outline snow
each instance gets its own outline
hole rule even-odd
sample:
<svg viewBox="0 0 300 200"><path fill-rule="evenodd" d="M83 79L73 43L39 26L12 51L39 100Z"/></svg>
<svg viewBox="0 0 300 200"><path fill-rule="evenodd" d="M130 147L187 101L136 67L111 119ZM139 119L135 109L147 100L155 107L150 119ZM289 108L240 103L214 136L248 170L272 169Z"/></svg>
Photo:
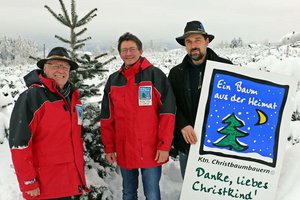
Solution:
<svg viewBox="0 0 300 200"><path fill-rule="evenodd" d="M28 64L28 66L0 66L0 158L1 162L0 169L0 200L20 200L22 199L13 167L8 142L5 136L5 129L7 129L10 115L14 103L18 95L14 96L8 95L18 91L24 91L26 87L22 78L27 73L35 67ZM300 49L284 46L270 48L263 45L253 45L250 47L245 47L237 49L214 49L220 55L229 58L238 66L248 67L257 70L269 71L292 76L300 82ZM300 177L299 165L300 159L300 121L292 121L289 133L291 139L286 148L286 153L279 183L277 198L279 200L295 200L299 198L300 182L297 177ZM182 182L180 173L178 160L171 160L163 166L163 175L160 183L162 196L162 200L175 200L179 198ZM122 192L121 181L121 176L118 168L112 172L103 180L95 179L97 173L95 169L103 167L95 163L92 169L87 170L87 181L89 185L103 186L107 186L112 190L102 196L114 195L114 199L121 199ZM148 58L155 66L159 66L164 73L168 74L170 68L181 62L185 54L185 49L177 49L163 52L145 52L144 56ZM109 74L116 70L120 65L121 61L117 59L105 67L109 70ZM296 104L294 110L300 112L300 84L298 84L298 90L295 99ZM86 100L89 102L98 102L103 96L102 92L99 96ZM142 185L139 188L139 199L143 199ZM13 88L7 87L8 83L15 86ZM94 83L92 79L86 83ZM101 93L103 90L103 85L101 85Z"/></svg>
<svg viewBox="0 0 300 200"><path fill-rule="evenodd" d="M299 145L294 145L289 147L286 152L286 157L285 155L284 163L279 180L278 193L277 199L280 200L294 200L299 199L299 192L300 186L298 178L300 177L299 163L300 157L300 145L298 144Z"/></svg>
<svg viewBox="0 0 300 200"><path fill-rule="evenodd" d="M290 32L292 33L288 33L282 37L279 41L281 44L293 43L297 41L299 41L300 35L300 33L299 32L295 33L297 32Z"/></svg>
<svg viewBox="0 0 300 200"><path fill-rule="evenodd" d="M23 199L19 189L17 180L12 163L11 156L9 148L7 139L5 139L3 144L1 145L0 146L0 158L1 162L0 173L1 178L0 179L0 199L3 200L19 200Z"/></svg>

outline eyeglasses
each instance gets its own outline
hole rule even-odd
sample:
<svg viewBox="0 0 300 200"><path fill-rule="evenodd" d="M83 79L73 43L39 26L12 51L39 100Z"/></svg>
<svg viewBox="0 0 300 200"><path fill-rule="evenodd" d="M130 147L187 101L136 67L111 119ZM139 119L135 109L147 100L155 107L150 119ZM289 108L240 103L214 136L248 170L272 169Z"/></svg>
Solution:
<svg viewBox="0 0 300 200"><path fill-rule="evenodd" d="M124 48L120 50L122 54L126 54L128 52L132 53L136 51L138 48L137 47L134 47L130 48Z"/></svg>
<svg viewBox="0 0 300 200"><path fill-rule="evenodd" d="M45 63L51 67L51 69L56 70L62 69L64 71L69 71L70 70L70 66L69 65L55 64L49 63Z"/></svg>

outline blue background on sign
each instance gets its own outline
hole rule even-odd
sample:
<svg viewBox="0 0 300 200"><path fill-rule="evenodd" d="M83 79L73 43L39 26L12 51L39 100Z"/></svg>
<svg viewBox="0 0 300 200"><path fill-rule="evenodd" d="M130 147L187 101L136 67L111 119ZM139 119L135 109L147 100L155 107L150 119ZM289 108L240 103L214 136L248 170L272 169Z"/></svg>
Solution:
<svg viewBox="0 0 300 200"><path fill-rule="evenodd" d="M218 147L212 144L226 135L217 132L221 129L224 128L229 124L223 124L222 120L227 116L234 113L237 118L244 122L244 126L238 129L249 134L248 136L238 138L239 141L248 146L248 149L241 153L256 153L264 157L274 159L274 154L275 142L278 136L276 136L278 129L278 121L281 117L280 112L285 93L285 88L276 86L269 84L265 84L251 80L220 73L216 73L213 82L213 87L210 100L209 98L209 111L206 116L207 120L205 125L206 133L204 140L204 145L211 148L226 149L230 149L227 147ZM277 107L274 109L259 106L249 105L249 98L255 98L255 100L273 105L276 103ZM264 124L256 125L260 118L256 110L257 109L263 111L267 116L268 121ZM246 88L248 92L251 90L253 94L249 94L241 92L237 92L235 84L241 81L242 83L242 88ZM245 98L244 102L239 102L231 101L231 97L235 95L241 98ZM214 98L218 94L223 95L227 95L227 100ZM221 88L217 88L218 84Z"/></svg>

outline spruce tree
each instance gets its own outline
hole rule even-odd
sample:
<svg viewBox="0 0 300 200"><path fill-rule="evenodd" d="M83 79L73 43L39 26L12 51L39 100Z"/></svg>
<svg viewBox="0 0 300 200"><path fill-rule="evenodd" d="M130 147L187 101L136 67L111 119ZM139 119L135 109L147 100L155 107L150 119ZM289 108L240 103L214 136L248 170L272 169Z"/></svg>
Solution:
<svg viewBox="0 0 300 200"><path fill-rule="evenodd" d="M84 28L77 32L76 31L75 29L79 28L85 25L92 20L92 18L98 16L94 13L97 11L97 7L87 13L85 16L80 19L79 18L76 12L76 7L75 0L71 0L71 14L70 16L64 4L63 0L59 0L61 6L62 12L62 14L58 14L53 11L49 6L45 5L45 7L57 20L70 29L70 39L67 39L57 35L54 36L61 41L70 45L71 51L71 56L73 59L77 59L77 51L84 46L86 46L84 42L91 39L91 37L87 37L83 39L79 39L79 35L80 36L85 32L86 32L87 28Z"/></svg>
<svg viewBox="0 0 300 200"><path fill-rule="evenodd" d="M227 117L221 122L229 125L225 127L218 131L220 133L226 135L226 136L221 139L220 140L215 142L214 145L220 147L229 147L229 150L235 149L233 150L237 151L243 151L249 148L248 147L248 146L242 144L236 139L240 137L245 137L249 135L249 134L238 129L239 128L244 126L244 123L236 117L234 113L233 113Z"/></svg>
<svg viewBox="0 0 300 200"><path fill-rule="evenodd" d="M70 16L63 1L64 0L59 0L60 6L61 4L62 14L58 14L53 11L49 6L45 5L45 7L57 20L70 29L70 40L57 35L54 36L61 41L70 45L70 51L72 59L73 59L79 63L79 69L74 72L70 73L70 79L81 92L81 97L87 97L92 96L97 94L98 92L99 85L88 86L83 83L84 80L88 78L92 78L96 75L102 77L102 73L106 71L103 67L110 62L116 58L113 57L102 63L97 60L103 56L105 56L108 54L102 54L97 56L93 56L86 54L81 55L83 56L78 55L78 50L85 46L85 41L91 39L91 37L87 37L83 39L79 39L79 36L86 32L87 28L84 28L77 32L76 33L76 29L81 27L91 21L96 16L97 7L88 12L85 16L80 19L79 18L76 11L76 4L75 0L71 0L71 14Z"/></svg>

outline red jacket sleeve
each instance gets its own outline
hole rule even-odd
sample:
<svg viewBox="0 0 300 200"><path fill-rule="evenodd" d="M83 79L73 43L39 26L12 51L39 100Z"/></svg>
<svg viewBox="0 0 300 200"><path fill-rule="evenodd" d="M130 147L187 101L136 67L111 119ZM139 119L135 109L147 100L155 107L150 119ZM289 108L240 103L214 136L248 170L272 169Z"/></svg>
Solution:
<svg viewBox="0 0 300 200"><path fill-rule="evenodd" d="M36 127L36 121L38 117L34 116L36 109L29 101L30 92L26 91L21 95L16 103L11 115L10 124L10 129L9 140L11 151L12 159L21 191L28 191L34 189L38 187L38 182L36 179L36 171L33 164L32 145L32 139L33 133Z"/></svg>
<svg viewBox="0 0 300 200"><path fill-rule="evenodd" d="M155 81L154 84L156 91L160 93L160 99L159 120L158 141L157 147L160 151L161 150L169 151L171 148L173 138L175 123L176 104L175 99L171 85L164 73L159 70L155 78L161 77L158 79L161 81Z"/></svg>

